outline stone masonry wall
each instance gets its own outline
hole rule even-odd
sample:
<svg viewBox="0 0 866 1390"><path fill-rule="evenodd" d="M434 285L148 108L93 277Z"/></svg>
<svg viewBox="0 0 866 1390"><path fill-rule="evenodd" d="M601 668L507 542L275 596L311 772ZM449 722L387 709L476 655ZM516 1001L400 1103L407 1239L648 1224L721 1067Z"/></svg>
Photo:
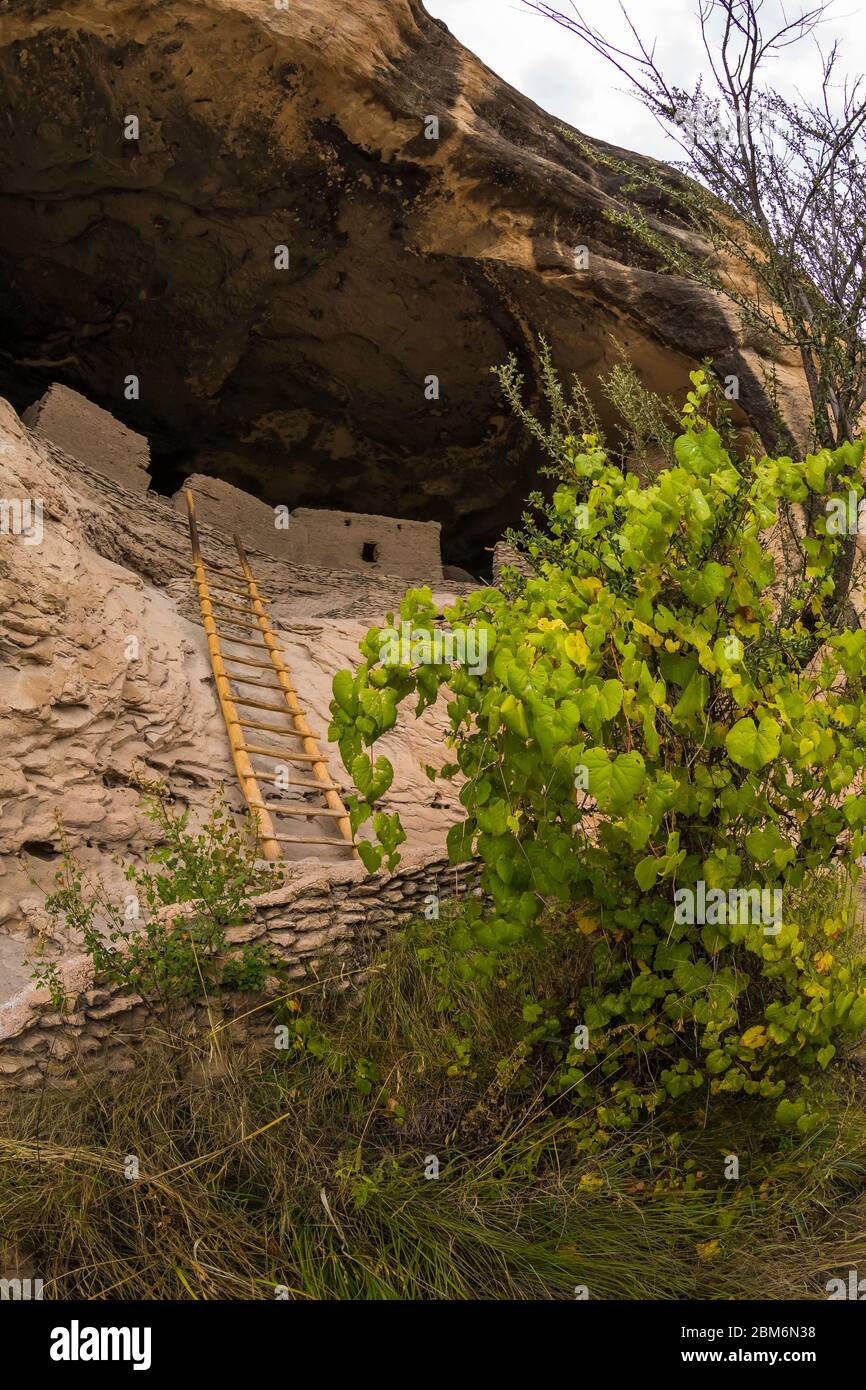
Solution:
<svg viewBox="0 0 866 1390"><path fill-rule="evenodd" d="M145 493L149 486L150 450L148 440L125 426L108 412L73 390L54 382L47 392L26 410L21 418L28 427L88 467L139 494Z"/></svg>
<svg viewBox="0 0 866 1390"><path fill-rule="evenodd" d="M498 584L503 568L508 567L513 569L526 578L534 578L534 572L528 560L511 545L504 541L499 541L495 546L493 552L492 566L494 583Z"/></svg>
<svg viewBox="0 0 866 1390"><path fill-rule="evenodd" d="M172 498L173 505L186 519L187 509L185 494L187 487L193 492L197 519L230 536L237 531L244 543L278 559L290 561L296 548L295 538L288 512L281 526L277 526L277 514L274 509L253 495L221 479L203 475L194 475L186 479L184 485ZM235 558L233 546L229 552L229 559Z"/></svg>
<svg viewBox="0 0 866 1390"><path fill-rule="evenodd" d="M421 522L382 516L339 511L298 508L292 514L292 525L295 529L295 558L298 563L320 565L324 568L355 569L422 579L433 587L442 580L440 526L439 522Z"/></svg>
<svg viewBox="0 0 866 1390"><path fill-rule="evenodd" d="M478 892L475 865L450 866L446 859L407 859L395 873L370 876L358 861L346 865L304 864L282 888L254 900L250 923L227 931L231 945L268 943L287 968L289 979L318 981L336 991L357 990L368 973L377 948L395 928L423 915L431 894L441 901ZM156 1019L140 997L95 984L89 960L82 956L65 962L62 969L68 1012L56 1011L46 989L28 988L0 1009L0 1084L23 1086L39 1084L71 1085L80 1071L105 1068L113 1072L129 1071L135 1067L135 1051ZM262 1039L272 1028L266 1008L233 1026L233 1036ZM249 1014L251 996L224 992L221 999L226 1018ZM207 1028L206 1007L202 999L180 1010L175 1022Z"/></svg>
<svg viewBox="0 0 866 1390"><path fill-rule="evenodd" d="M324 509L298 508L279 516L273 507L222 479L194 474L172 498L175 508L186 516L185 490L188 486L195 496L197 519L229 535L237 531L245 543L288 563L331 571L355 571L372 576L392 576L423 581L435 587L443 582L439 523Z"/></svg>

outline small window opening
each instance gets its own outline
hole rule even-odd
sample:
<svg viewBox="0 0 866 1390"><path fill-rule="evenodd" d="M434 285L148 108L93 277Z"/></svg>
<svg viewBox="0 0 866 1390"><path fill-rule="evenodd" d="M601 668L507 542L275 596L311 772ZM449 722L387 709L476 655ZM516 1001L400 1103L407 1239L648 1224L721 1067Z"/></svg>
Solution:
<svg viewBox="0 0 866 1390"><path fill-rule="evenodd" d="M362 548L362 553L361 557L364 562L371 563L376 563L378 559L378 545L372 542L364 542Z"/></svg>

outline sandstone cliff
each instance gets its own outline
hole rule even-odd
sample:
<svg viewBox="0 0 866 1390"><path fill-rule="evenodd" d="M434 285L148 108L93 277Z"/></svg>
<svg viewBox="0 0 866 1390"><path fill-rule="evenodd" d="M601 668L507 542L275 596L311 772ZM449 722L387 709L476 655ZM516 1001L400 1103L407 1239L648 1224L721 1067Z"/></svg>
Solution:
<svg viewBox="0 0 866 1390"><path fill-rule="evenodd" d="M535 473L534 451L505 411L488 368L515 351L534 385L533 335L546 334L562 367L589 383L613 362L614 338L630 352L649 386L680 392L686 370L707 354L740 378L742 411L757 428L769 426L765 345L739 333L724 305L688 283L660 273L603 218L616 191L609 176L581 157L554 120L487 70L414 0L290 0L0 0L0 95L7 113L0 153L0 309L11 326L4 344L0 388L22 410L55 378L80 389L151 439L158 473L171 493L185 472L216 474L278 505L325 505L443 522L445 559L478 570L484 551L516 517ZM804 395L794 366L778 362L781 401L796 420ZM647 211L663 234L680 235L662 201ZM125 400L125 382L137 376L141 398Z"/></svg>

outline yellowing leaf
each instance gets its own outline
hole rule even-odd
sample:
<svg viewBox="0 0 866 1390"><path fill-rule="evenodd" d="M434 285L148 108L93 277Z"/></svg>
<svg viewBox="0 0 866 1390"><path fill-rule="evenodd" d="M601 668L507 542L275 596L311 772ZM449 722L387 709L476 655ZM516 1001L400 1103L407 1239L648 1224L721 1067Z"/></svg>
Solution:
<svg viewBox="0 0 866 1390"><path fill-rule="evenodd" d="M816 954L814 958L814 963L818 973L827 973L830 969L833 963L834 958L831 952L825 951Z"/></svg>
<svg viewBox="0 0 866 1390"><path fill-rule="evenodd" d="M589 936L599 929L599 923L594 919L581 913L577 918L577 927L579 932L585 936Z"/></svg>
<svg viewBox="0 0 866 1390"><path fill-rule="evenodd" d="M766 1045L768 1041L766 1030L763 1026L756 1025L749 1029L742 1035L741 1044L745 1047L752 1049L758 1049Z"/></svg>
<svg viewBox="0 0 866 1390"><path fill-rule="evenodd" d="M699 1261L704 1262L709 1262L717 1258L720 1253L720 1243L718 1239L714 1239L707 1242L698 1242L695 1246Z"/></svg>
<svg viewBox="0 0 866 1390"><path fill-rule="evenodd" d="M589 650L582 632L572 632L565 640L564 646L567 655L578 667L585 667L587 662Z"/></svg>
<svg viewBox="0 0 866 1390"><path fill-rule="evenodd" d="M633 625L635 631L649 640L652 646L656 647L661 645L663 640L662 636L654 629L639 619L634 618Z"/></svg>
<svg viewBox="0 0 866 1390"><path fill-rule="evenodd" d="M585 1192L596 1192L604 1186L604 1182L602 1178L585 1174L580 1177L578 1186L579 1190Z"/></svg>

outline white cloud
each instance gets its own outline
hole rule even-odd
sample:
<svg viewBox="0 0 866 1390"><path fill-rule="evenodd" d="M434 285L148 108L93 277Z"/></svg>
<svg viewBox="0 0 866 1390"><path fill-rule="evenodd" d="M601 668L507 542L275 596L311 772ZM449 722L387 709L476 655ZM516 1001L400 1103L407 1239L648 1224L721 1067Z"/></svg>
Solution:
<svg viewBox="0 0 866 1390"><path fill-rule="evenodd" d="M527 9L519 0L423 0L429 13L444 20L454 35L505 80L550 112L589 135L645 154L670 159L678 157L678 150L640 103L627 92L627 81L578 39L548 19ZM698 73L709 71L695 15L697 0L636 0L628 6L644 39L656 40L656 54L668 78L690 89ZM864 6L856 0L833 5L834 20L821 28L823 48L836 37L841 40L843 66L852 69L851 56L862 52ZM787 94L799 86L810 95L817 95L815 47L807 43L786 51L776 62L777 83ZM579 7L587 20L609 36L626 40L628 33L613 0L580 0ZM765 13L767 27L780 11L779 0L769 0ZM799 11L796 2L788 7L789 18ZM561 8L566 9L570 0L560 0Z"/></svg>

